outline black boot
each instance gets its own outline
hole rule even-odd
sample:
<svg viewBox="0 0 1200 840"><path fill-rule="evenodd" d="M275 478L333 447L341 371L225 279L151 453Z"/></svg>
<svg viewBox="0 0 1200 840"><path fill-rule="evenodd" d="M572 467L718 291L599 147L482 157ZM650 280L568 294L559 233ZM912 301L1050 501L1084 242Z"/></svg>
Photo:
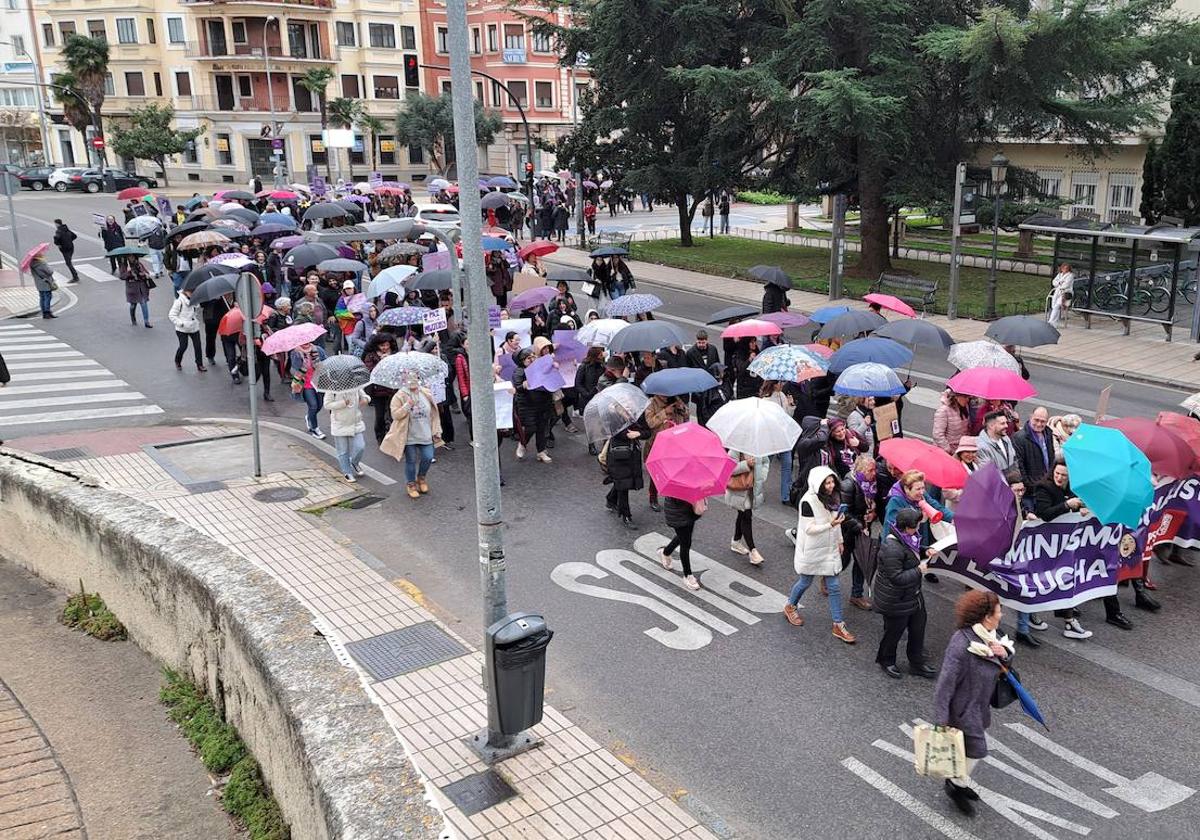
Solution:
<svg viewBox="0 0 1200 840"><path fill-rule="evenodd" d="M1119 611L1106 617L1106 622L1123 630L1131 630L1134 625L1123 612Z"/></svg>
<svg viewBox="0 0 1200 840"><path fill-rule="evenodd" d="M1018 632L1015 637L1016 641L1029 647L1034 648L1040 647L1042 643L1029 633Z"/></svg>
<svg viewBox="0 0 1200 840"><path fill-rule="evenodd" d="M1162 605L1147 592L1144 581L1140 580L1130 581L1135 593L1135 608L1151 611L1156 611L1160 610Z"/></svg>
<svg viewBox="0 0 1200 840"><path fill-rule="evenodd" d="M944 784L945 792L963 814L970 816L975 815L975 809L973 804L973 800L978 798L978 794L972 789L955 785L951 780L947 779Z"/></svg>

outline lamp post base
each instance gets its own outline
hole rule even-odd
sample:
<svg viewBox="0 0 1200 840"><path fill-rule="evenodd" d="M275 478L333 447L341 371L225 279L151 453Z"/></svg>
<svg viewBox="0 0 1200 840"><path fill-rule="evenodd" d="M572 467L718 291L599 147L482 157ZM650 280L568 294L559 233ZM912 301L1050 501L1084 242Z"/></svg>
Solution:
<svg viewBox="0 0 1200 840"><path fill-rule="evenodd" d="M501 743L493 744L489 742L490 732L485 729L466 740L467 745L476 753L485 764L490 765L507 759L541 746L542 741L530 734L528 730L513 736L502 736L497 733L495 740Z"/></svg>

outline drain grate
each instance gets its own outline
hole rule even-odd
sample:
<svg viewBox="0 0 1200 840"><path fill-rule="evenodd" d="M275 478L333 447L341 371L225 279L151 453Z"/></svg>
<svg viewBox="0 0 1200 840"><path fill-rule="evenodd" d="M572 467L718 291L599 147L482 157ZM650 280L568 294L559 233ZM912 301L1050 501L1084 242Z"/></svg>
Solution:
<svg viewBox="0 0 1200 840"><path fill-rule="evenodd" d="M371 494L363 494L341 505L351 509L360 509L365 508L383 501L385 497Z"/></svg>
<svg viewBox="0 0 1200 840"><path fill-rule="evenodd" d="M307 495L307 491L301 488L295 487L277 487L260 490L254 493L252 498L258 501L269 503L278 503L295 501L303 498Z"/></svg>
<svg viewBox="0 0 1200 840"><path fill-rule="evenodd" d="M184 485L190 494L199 494L226 490L226 485L221 481L207 481L188 484Z"/></svg>
<svg viewBox="0 0 1200 840"><path fill-rule="evenodd" d="M464 655L469 651L460 643L432 622L424 622L412 626L370 638L348 643L346 648L350 655L379 682Z"/></svg>
<svg viewBox="0 0 1200 840"><path fill-rule="evenodd" d="M85 449L77 447L65 448L36 453L41 457L52 460L65 461L69 461L85 459L92 457Z"/></svg>
<svg viewBox="0 0 1200 840"><path fill-rule="evenodd" d="M489 769L444 786L440 789L464 815L469 817L516 796L516 790L494 770Z"/></svg>

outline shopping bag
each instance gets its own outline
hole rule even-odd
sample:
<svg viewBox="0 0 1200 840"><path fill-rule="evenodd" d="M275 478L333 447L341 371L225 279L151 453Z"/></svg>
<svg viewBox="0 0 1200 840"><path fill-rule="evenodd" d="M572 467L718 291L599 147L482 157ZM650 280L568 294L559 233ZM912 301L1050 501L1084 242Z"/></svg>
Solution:
<svg viewBox="0 0 1200 840"><path fill-rule="evenodd" d="M914 727L914 763L916 771L919 775L944 779L965 777L967 769L963 732L956 728L922 724Z"/></svg>

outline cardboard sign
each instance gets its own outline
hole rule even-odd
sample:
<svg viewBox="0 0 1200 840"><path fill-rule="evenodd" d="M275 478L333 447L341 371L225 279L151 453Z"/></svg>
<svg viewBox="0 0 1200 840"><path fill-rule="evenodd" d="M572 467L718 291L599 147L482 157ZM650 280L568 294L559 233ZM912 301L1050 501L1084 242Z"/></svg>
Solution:
<svg viewBox="0 0 1200 840"><path fill-rule="evenodd" d="M1095 417L1096 422L1102 421L1105 418L1110 400L1112 389L1112 385L1106 387L1100 392Z"/></svg>
<svg viewBox="0 0 1200 840"><path fill-rule="evenodd" d="M104 227L106 223L106 216L102 214L98 214L92 213L92 223L100 227Z"/></svg>
<svg viewBox="0 0 1200 840"><path fill-rule="evenodd" d="M422 322L423 331L427 335L447 329L447 320L446 311L440 307L438 308L431 310L424 315Z"/></svg>
<svg viewBox="0 0 1200 840"><path fill-rule="evenodd" d="M368 183L371 188L376 188L383 185L383 178L381 173L377 171L373 171L369 173L368 179Z"/></svg>
<svg viewBox="0 0 1200 840"><path fill-rule="evenodd" d="M873 414L875 422L875 432L877 440L881 441L889 439L898 435L900 431L898 414L895 402L881 405L876 405L873 410Z"/></svg>

